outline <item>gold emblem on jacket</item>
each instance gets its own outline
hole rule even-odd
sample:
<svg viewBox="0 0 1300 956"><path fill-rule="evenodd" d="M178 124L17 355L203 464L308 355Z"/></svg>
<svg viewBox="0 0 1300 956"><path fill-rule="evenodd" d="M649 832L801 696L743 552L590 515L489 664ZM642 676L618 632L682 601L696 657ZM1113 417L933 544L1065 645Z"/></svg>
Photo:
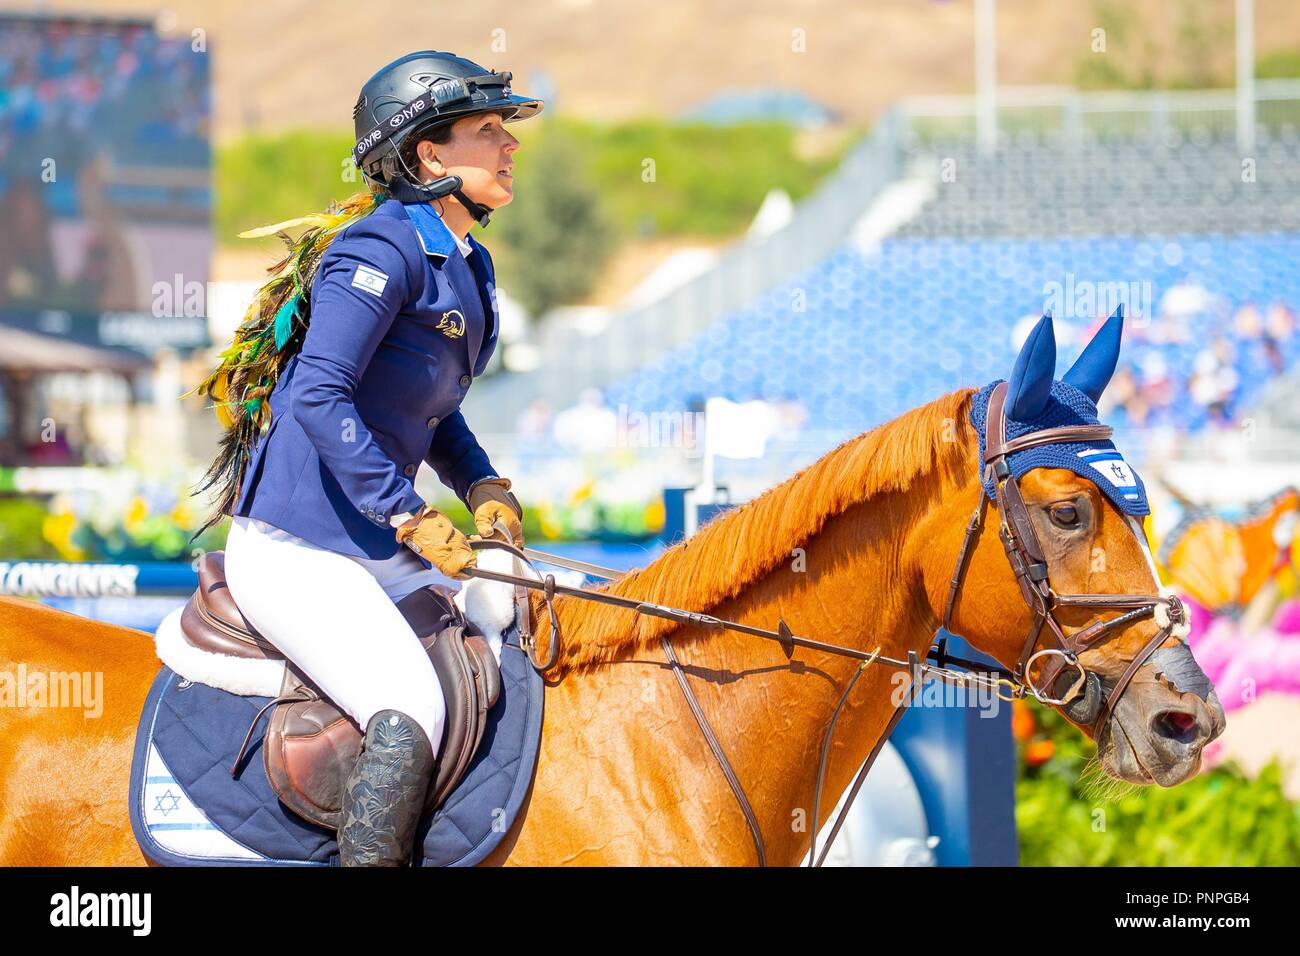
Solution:
<svg viewBox="0 0 1300 956"><path fill-rule="evenodd" d="M460 338L465 333L465 318L458 310L451 310L444 313L442 318L435 327L439 331L449 338L453 339Z"/></svg>

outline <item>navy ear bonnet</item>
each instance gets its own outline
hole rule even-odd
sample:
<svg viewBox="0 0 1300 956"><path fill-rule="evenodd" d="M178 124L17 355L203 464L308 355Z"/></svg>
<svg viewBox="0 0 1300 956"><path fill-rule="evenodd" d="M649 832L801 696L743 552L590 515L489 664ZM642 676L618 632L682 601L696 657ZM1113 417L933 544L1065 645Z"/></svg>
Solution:
<svg viewBox="0 0 1300 956"><path fill-rule="evenodd" d="M1093 482L1123 513L1140 516L1149 514L1150 508L1142 480L1117 450L1112 441L1051 444L1033 447L1010 455L1007 461L1017 481L1034 468L1059 468L1069 470ZM1032 432L1060 426L1100 424L1095 403L1079 389L1058 379L1052 383L1049 396L1042 411L1029 423L1006 418L1006 438L1010 440ZM981 388L972 399L970 420L978 435L980 464L985 453L985 427L989 398L998 381ZM986 493L993 499L995 487L979 465Z"/></svg>

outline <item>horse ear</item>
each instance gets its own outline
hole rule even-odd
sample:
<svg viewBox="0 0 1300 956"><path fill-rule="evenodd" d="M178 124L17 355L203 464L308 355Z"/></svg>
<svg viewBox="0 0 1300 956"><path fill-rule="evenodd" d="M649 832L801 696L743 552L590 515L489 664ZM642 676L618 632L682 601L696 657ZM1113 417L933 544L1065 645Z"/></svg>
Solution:
<svg viewBox="0 0 1300 956"><path fill-rule="evenodd" d="M1068 372L1063 377L1063 381L1074 386L1097 402L1116 369L1122 336L1123 306L1119 304L1115 312L1097 332Z"/></svg>
<svg viewBox="0 0 1300 956"><path fill-rule="evenodd" d="M1044 315L1029 334L1016 360L1009 383L1006 401L1006 415L1015 420L1025 422L1036 418L1043 410L1049 397L1054 375L1056 352L1053 324L1050 315Z"/></svg>

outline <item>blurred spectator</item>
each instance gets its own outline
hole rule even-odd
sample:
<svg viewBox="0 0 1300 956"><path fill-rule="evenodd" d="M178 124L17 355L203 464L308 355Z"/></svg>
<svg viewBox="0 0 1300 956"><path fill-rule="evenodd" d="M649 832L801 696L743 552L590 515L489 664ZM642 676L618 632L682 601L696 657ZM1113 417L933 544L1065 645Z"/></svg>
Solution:
<svg viewBox="0 0 1300 956"><path fill-rule="evenodd" d="M1191 399L1204 409L1209 419L1223 425L1229 424L1232 417L1231 408L1240 384L1240 377L1234 365L1236 351L1233 345L1227 338L1219 337L1214 340L1209 347L1200 351L1196 356L1193 373L1188 386Z"/></svg>
<svg viewBox="0 0 1300 956"><path fill-rule="evenodd" d="M1275 300L1270 307L1267 320L1267 335L1277 343L1288 343L1295 333L1296 325L1295 314L1287 304L1279 300Z"/></svg>
<svg viewBox="0 0 1300 956"><path fill-rule="evenodd" d="M600 390L588 389L583 392L577 405L559 412L554 419L554 436L556 441L567 450L582 452L608 451L614 448L616 443L617 417L615 412L604 405Z"/></svg>
<svg viewBox="0 0 1300 956"><path fill-rule="evenodd" d="M1150 410L1149 405L1141 393L1136 375L1130 366L1124 365L1118 368L1102 397L1101 410L1104 416L1110 414L1111 408L1120 409L1127 424L1140 427L1146 424Z"/></svg>
<svg viewBox="0 0 1300 956"><path fill-rule="evenodd" d="M516 434L519 439L525 441L535 441L546 438L549 434L552 421L552 415L548 404L544 398L537 398L532 401L520 416L516 428Z"/></svg>
<svg viewBox="0 0 1300 956"><path fill-rule="evenodd" d="M774 404L780 423L779 434L785 437L795 437L800 433L809 420L809 413L805 404L792 394L788 394Z"/></svg>
<svg viewBox="0 0 1300 956"><path fill-rule="evenodd" d="M1138 361L1139 385L1142 396L1149 406L1158 410L1165 410L1174 403L1178 390L1178 386L1174 379L1167 361L1160 352L1152 351L1141 355Z"/></svg>
<svg viewBox="0 0 1300 956"><path fill-rule="evenodd" d="M134 309L138 299L134 278L136 273L119 216L105 195L102 172L107 162L101 153L84 166L78 184L79 200L92 229L86 244L81 274L75 284L86 307L96 311Z"/></svg>
<svg viewBox="0 0 1300 956"><path fill-rule="evenodd" d="M78 455L72 449L63 431L59 430L50 441L38 441L28 446L25 456L25 462L32 466L69 465L76 465L81 463Z"/></svg>
<svg viewBox="0 0 1300 956"><path fill-rule="evenodd" d="M1238 340L1245 341L1257 339L1263 336L1264 332L1263 318L1253 303L1247 301L1238 309L1233 317L1233 322Z"/></svg>
<svg viewBox="0 0 1300 956"><path fill-rule="evenodd" d="M0 230L0 308L12 303L35 301L41 293L53 289L57 281L54 269L54 259L49 229L49 216L41 191L42 187L34 175L8 177L8 189L0 193L0 207L7 211L7 227Z"/></svg>

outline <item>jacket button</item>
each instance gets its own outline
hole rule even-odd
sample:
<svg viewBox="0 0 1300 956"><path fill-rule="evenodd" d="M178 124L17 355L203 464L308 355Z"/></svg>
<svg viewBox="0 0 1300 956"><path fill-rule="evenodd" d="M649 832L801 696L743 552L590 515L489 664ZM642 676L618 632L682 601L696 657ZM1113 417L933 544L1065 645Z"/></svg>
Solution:
<svg viewBox="0 0 1300 956"><path fill-rule="evenodd" d="M429 429L436 428L440 420L438 416L433 416L428 419L426 424Z"/></svg>
<svg viewBox="0 0 1300 956"><path fill-rule="evenodd" d="M409 477L416 475L417 467L415 464L408 464L404 469L404 474Z"/></svg>
<svg viewBox="0 0 1300 956"><path fill-rule="evenodd" d="M460 376L459 383L462 388L467 388L471 385L472 378L467 374Z"/></svg>

